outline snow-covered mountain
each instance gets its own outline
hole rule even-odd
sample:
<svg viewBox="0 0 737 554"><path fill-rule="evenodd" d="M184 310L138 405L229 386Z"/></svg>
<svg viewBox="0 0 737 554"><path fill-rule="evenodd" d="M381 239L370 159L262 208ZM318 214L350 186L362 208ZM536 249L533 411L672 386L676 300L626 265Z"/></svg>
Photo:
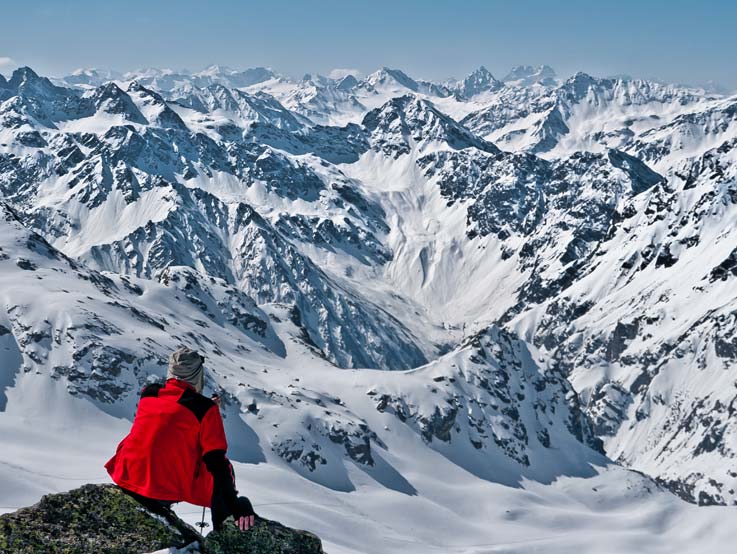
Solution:
<svg viewBox="0 0 737 554"><path fill-rule="evenodd" d="M489 91L497 90L503 86L503 83L496 79L485 67L481 66L461 81L456 84L456 89L458 94L465 99L469 99L482 93Z"/></svg>
<svg viewBox="0 0 737 554"><path fill-rule="evenodd" d="M531 86L506 86L487 105L467 116L463 122L468 128L494 142L504 149L529 151L551 157L558 157L578 151L600 151L607 148L630 149L641 135L666 127L675 119L686 114L706 112L723 101L722 97L701 90L655 82L627 79L605 79L592 77L584 73L578 73L558 86L535 84Z"/></svg>
<svg viewBox="0 0 737 554"><path fill-rule="evenodd" d="M120 75L94 69L51 80L23 67L0 81L0 196L2 200L0 347L0 410L10 419L38 412L28 404L45 393L75 413L85 401L107 417L131 417L140 385L163 374L167 352L183 342L204 350L211 367L210 388L223 392L234 460L301 479L329 491L380 490L435 503L444 493L429 483L438 460L468 488L484 481L514 487L550 483L563 474L584 482L598 472L612 499L628 495L612 481L632 479L653 508L668 502L653 481L612 464L604 455L648 476L685 499L702 504L735 504L737 429L733 424L737 245L732 229L737 201L737 99L695 88L624 78L600 79L581 73L560 81L550 67L517 67L501 80L482 67L463 80L432 84L387 67L367 76L288 78L262 68L240 71L214 66L198 73L151 69ZM332 542L349 550L338 532Z"/></svg>
<svg viewBox="0 0 737 554"><path fill-rule="evenodd" d="M543 65L536 67L529 66L514 66L502 79L503 83L521 86L528 86L536 84L551 86L557 85L557 77L553 68L547 65Z"/></svg>
<svg viewBox="0 0 737 554"><path fill-rule="evenodd" d="M260 307L242 292L188 267L168 267L155 281L97 272L62 254L22 223L14 209L0 204L0 289L4 310L0 325L0 345L4 366L0 424L5 446L0 462L4 510L33 501L39 494L105 478L101 464L125 432L141 386L165 373L165 353L183 341L196 347L208 357L207 389L220 394L230 449L240 481L261 514L280 517L318 532L332 552L404 551L414 553L489 546L529 544L529 531L541 533L553 552L565 552L584 531L596 533L597 552L655 544L659 535L682 531L687 518L689 532L701 536L707 527L713 531L683 552L724 544L733 519L726 513L706 518L641 475L613 465L601 453L577 397L562 374L541 362L529 346L495 325L485 329L429 364L406 372L340 370L320 356L294 321L290 305L271 304ZM587 522L565 516L572 507L591 501L591 487L599 496ZM178 507L180 515L193 523L202 512L186 505ZM623 510L636 510L645 516L634 525L622 520ZM428 515L430 522L417 524L416 513ZM493 536L485 526L496 521Z"/></svg>

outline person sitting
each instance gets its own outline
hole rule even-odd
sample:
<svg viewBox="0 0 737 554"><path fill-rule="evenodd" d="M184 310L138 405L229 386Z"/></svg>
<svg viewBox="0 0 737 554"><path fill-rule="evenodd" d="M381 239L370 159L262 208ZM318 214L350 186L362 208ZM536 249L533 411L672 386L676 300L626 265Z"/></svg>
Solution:
<svg viewBox="0 0 737 554"><path fill-rule="evenodd" d="M183 346L170 356L166 384L150 384L143 388L131 431L118 445L115 455L104 465L113 481L121 488L149 507L153 505L168 507L180 501L211 508L213 526L217 531L228 516L233 516L236 526L245 531L254 525L255 514L249 499L237 493L232 465L226 456L227 443L218 402L201 394L204 386L204 356Z"/></svg>

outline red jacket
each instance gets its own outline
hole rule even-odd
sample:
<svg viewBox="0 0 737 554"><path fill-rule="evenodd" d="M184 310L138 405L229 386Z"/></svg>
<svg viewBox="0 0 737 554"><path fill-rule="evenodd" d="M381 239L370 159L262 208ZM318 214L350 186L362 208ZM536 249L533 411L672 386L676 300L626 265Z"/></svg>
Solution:
<svg viewBox="0 0 737 554"><path fill-rule="evenodd" d="M165 385L149 385L143 390L131 431L118 446L116 453L105 466L113 481L123 488L149 498L167 501L183 501L202 506L210 506L213 489L213 479L203 463L203 455L214 450L228 450L220 411L214 401L199 394L185 382L170 378Z"/></svg>

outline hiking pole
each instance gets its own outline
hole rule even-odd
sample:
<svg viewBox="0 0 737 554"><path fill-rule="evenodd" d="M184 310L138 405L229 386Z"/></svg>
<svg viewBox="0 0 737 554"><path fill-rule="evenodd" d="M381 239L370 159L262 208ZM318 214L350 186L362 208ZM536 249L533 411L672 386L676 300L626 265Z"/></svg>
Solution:
<svg viewBox="0 0 737 554"><path fill-rule="evenodd" d="M202 533L202 532L206 526L210 526L205 522L205 511L206 509L203 505L202 518L202 519L200 523L196 524L200 529L200 533Z"/></svg>

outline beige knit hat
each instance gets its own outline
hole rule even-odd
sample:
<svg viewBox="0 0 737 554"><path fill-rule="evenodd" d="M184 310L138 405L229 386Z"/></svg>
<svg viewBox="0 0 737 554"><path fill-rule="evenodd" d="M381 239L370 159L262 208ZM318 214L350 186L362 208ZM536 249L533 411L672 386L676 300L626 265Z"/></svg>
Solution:
<svg viewBox="0 0 737 554"><path fill-rule="evenodd" d="M167 375L167 379L174 378L184 381L192 386L200 394L204 387L204 365L205 358L195 351L185 347L181 347L170 356Z"/></svg>

